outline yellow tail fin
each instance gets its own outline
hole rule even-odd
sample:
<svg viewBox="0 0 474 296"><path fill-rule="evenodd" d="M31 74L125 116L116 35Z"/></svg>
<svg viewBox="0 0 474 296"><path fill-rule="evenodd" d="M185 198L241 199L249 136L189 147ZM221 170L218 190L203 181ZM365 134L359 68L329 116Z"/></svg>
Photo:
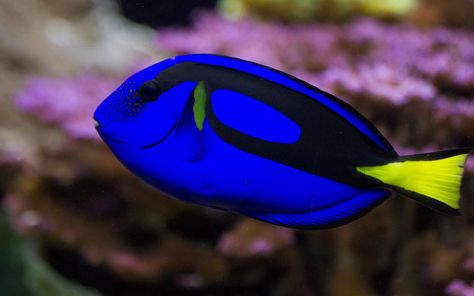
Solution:
<svg viewBox="0 0 474 296"><path fill-rule="evenodd" d="M394 190L406 195L422 203L449 214L459 214L460 185L464 169L464 164L471 149L458 149L403 157L394 162L385 165L365 167L357 167L358 171L364 174L379 180L393 188Z"/></svg>

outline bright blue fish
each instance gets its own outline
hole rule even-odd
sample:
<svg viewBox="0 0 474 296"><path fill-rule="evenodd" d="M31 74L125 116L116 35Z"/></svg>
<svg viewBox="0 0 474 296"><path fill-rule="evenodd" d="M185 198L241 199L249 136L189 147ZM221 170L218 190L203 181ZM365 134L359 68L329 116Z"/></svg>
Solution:
<svg viewBox="0 0 474 296"><path fill-rule="evenodd" d="M324 228L341 225L357 218L385 200L394 192L407 196L448 214L459 214L459 189L465 160L470 149L458 149L411 156L399 156L388 142L369 121L341 100L285 73L257 64L233 58L206 54L197 54L174 57L153 65L131 76L100 105L94 114L98 132L119 160L134 173L160 190L187 202L236 212L278 225L301 228Z"/></svg>

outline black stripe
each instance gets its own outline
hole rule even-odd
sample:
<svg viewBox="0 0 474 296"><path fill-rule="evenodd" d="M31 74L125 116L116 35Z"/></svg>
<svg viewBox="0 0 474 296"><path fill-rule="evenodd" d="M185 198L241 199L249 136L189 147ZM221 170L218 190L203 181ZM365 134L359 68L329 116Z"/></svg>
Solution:
<svg viewBox="0 0 474 296"><path fill-rule="evenodd" d="M205 56L209 55L212 56L216 56L230 60L235 60L242 63L252 64L252 65L269 70L299 84L303 87L320 94L324 96L342 108L345 109L353 115L365 125L370 131L376 135L378 139L386 148L386 152L396 158L397 154L392 146L388 141L373 124L350 105L349 104L333 95L322 90L317 87L310 84L303 80L277 69L250 61L228 56L216 54L202 54ZM217 66L213 65L208 65L214 67L221 67L225 69L231 70L235 70L224 65ZM266 79L270 84L275 82ZM257 78L262 79L262 77L255 75ZM200 63L198 58L196 63ZM290 89L290 87L282 85ZM310 98L314 101L316 99ZM235 68L239 71L238 67ZM207 65L205 62L202 63ZM246 72L250 75L252 74Z"/></svg>
<svg viewBox="0 0 474 296"><path fill-rule="evenodd" d="M412 199L425 206L435 210L438 212L449 215L456 216L461 215L460 209L455 209L435 199L427 197L427 196L395 186L391 186L395 192L396 192Z"/></svg>
<svg viewBox="0 0 474 296"><path fill-rule="evenodd" d="M242 150L316 175L359 186L369 181L371 185L379 183L358 173L354 168L358 166L368 166L385 164L395 159L396 154L384 151L352 125L330 109L313 99L279 84L239 71L222 67L185 62L173 66L160 72L157 78L162 86L167 89L181 82L190 81L198 82L202 80L207 81L210 100L206 107L206 114L211 127L222 140ZM225 89L238 92L257 100L277 110L299 125L301 132L300 138L296 143L286 144L270 142L247 135L225 125L217 119L212 109L212 91L217 89Z"/></svg>

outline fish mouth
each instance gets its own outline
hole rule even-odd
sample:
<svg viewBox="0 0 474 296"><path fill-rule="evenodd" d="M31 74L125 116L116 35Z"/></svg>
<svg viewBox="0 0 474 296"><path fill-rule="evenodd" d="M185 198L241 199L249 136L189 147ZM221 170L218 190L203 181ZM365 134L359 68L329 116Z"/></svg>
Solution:
<svg viewBox="0 0 474 296"><path fill-rule="evenodd" d="M104 127L97 119L93 118L94 126L96 130L100 136L106 143L109 141L110 141L125 145L128 145L128 143L124 141L113 137L103 130Z"/></svg>
<svg viewBox="0 0 474 296"><path fill-rule="evenodd" d="M131 143L128 141L115 137L111 136L106 130L106 126L102 125L99 121L94 118L93 120L95 129L104 140L106 142L114 142L122 145L133 146L136 148L144 150L153 148L154 147L160 144L166 140L177 127L178 125L175 121L166 134L158 140L155 141L149 144L143 145L135 145Z"/></svg>
<svg viewBox="0 0 474 296"><path fill-rule="evenodd" d="M113 137L107 134L108 133L101 132L100 127L100 125L96 127L96 131L97 130L99 134L103 139L106 143L110 141L113 142L118 143L124 145L129 145L128 143L124 141Z"/></svg>

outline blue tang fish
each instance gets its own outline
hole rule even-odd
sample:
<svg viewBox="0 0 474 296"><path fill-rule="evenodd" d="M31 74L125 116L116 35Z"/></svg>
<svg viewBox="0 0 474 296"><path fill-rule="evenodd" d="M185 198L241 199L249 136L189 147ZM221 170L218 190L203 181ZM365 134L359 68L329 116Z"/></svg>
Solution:
<svg viewBox="0 0 474 296"><path fill-rule="evenodd" d="M391 145L369 121L347 104L333 96L292 76L268 67L235 58L206 54L190 54L171 58L153 65L131 76L99 105L94 115L98 132L117 158L136 175L160 190L183 201L204 206L228 210L274 224L298 228L326 228L341 225L360 217L395 193L408 197L447 214L459 214L460 185L465 161L470 149L458 149L408 156L399 156Z"/></svg>

